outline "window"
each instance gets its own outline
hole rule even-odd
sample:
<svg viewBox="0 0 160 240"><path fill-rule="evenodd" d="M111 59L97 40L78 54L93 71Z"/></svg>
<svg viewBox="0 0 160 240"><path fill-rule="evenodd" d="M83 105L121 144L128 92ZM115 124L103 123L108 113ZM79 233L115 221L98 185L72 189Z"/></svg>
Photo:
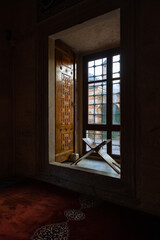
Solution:
<svg viewBox="0 0 160 240"><path fill-rule="evenodd" d="M110 154L113 158L120 158L120 54L119 49L113 49L100 53L84 57L84 67L83 65L84 73L83 77L84 81L84 99L83 97L84 105L84 113L83 111L84 120L83 124L84 128L83 135L92 139L98 144L104 140L111 139L111 143L108 144L103 147L109 155ZM84 150L88 151L90 149L86 145Z"/></svg>

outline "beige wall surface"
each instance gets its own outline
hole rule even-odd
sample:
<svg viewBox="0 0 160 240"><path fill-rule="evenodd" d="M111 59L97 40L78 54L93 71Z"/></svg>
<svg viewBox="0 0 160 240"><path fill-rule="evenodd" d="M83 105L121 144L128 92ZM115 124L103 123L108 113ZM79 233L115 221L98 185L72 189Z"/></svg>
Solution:
<svg viewBox="0 0 160 240"><path fill-rule="evenodd" d="M160 74L159 69L160 61L159 40L160 36L159 15L159 1L137 1L135 12L136 16L135 35L135 60L136 65L133 74L135 78L135 88L136 90L134 99L135 109L135 116L132 116L135 120L136 127L134 147L135 160L135 196L131 199L121 192L121 188L117 189L116 193L113 192L114 184L110 178L106 178L102 176L94 176L90 173L80 172L76 170L63 168L49 165L48 158L48 144L43 144L43 137L47 135L47 128L43 129L43 134L39 134L39 128L43 127L42 120L47 122L47 108L43 115L37 114L37 108L41 108L43 104L43 98L48 98L45 96L37 97L37 90L42 78L47 79L47 74L40 76L37 69L41 68L48 69L45 63L41 66L37 66L39 57L44 59L44 49L41 48L44 35L50 34L52 20L47 20L38 24L36 17L36 1L14 1L14 5L10 0L3 2L2 14L0 14L2 25L1 29L4 34L5 30L9 28L13 31L14 41L14 54L11 46L3 35L0 39L1 57L1 64L0 68L2 80L0 91L0 100L1 112L0 127L1 131L0 140L1 145L0 152L0 177L11 174L15 168L16 175L22 176L35 176L72 189L97 195L116 203L140 209L149 212L160 215L160 164L159 157L160 127L159 123L160 115L159 105L160 99ZM93 15L102 14L102 10L106 5L110 6L111 1L102 1L101 10L95 8ZM71 17L69 15L64 27L70 27L73 23L69 22ZM43 156L38 156L40 146L45 149ZM56 32L58 28L59 22L53 24L54 31ZM55 19L62 17L62 13L55 15ZM84 18L87 19L87 14L84 9ZM14 69L11 67L13 63L14 61ZM68 13L71 13L69 8ZM80 15L77 14L80 20Z"/></svg>

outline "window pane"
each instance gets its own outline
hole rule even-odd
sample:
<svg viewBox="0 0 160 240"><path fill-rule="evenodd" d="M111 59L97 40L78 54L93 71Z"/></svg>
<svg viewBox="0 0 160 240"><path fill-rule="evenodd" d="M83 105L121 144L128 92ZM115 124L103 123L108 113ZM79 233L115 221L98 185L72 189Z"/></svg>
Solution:
<svg viewBox="0 0 160 240"><path fill-rule="evenodd" d="M100 83L88 84L88 90L89 94L88 99L88 114L90 114L94 115L94 119L93 117L88 118L88 123L93 124L106 124L106 83L104 82L98 82Z"/></svg>
<svg viewBox="0 0 160 240"><path fill-rule="evenodd" d="M90 124L94 123L94 115L88 115L88 123Z"/></svg>
<svg viewBox="0 0 160 240"><path fill-rule="evenodd" d="M102 59L97 59L99 60L95 60L95 65L101 65L102 63Z"/></svg>
<svg viewBox="0 0 160 240"><path fill-rule="evenodd" d="M113 104L113 109L112 107L113 114L120 114L120 104Z"/></svg>
<svg viewBox="0 0 160 240"><path fill-rule="evenodd" d="M89 84L88 87L88 95L90 96L94 95L94 84Z"/></svg>
<svg viewBox="0 0 160 240"><path fill-rule="evenodd" d="M88 62L88 82L95 81L99 81L103 79L107 79L107 58L104 58L100 59L96 59L98 60Z"/></svg>
<svg viewBox="0 0 160 240"><path fill-rule="evenodd" d="M103 75L102 74L102 66L99 66L95 67L95 76Z"/></svg>
<svg viewBox="0 0 160 240"><path fill-rule="evenodd" d="M102 95L103 85L100 83L95 83L95 95Z"/></svg>
<svg viewBox="0 0 160 240"><path fill-rule="evenodd" d="M88 108L88 114L94 114L95 110L94 106L96 105L89 105Z"/></svg>
<svg viewBox="0 0 160 240"><path fill-rule="evenodd" d="M112 154L116 155L120 155L120 132L118 131L114 131L116 132L112 132Z"/></svg>
<svg viewBox="0 0 160 240"><path fill-rule="evenodd" d="M117 94L113 94L113 103L120 103L120 94L118 92Z"/></svg>
<svg viewBox="0 0 160 240"><path fill-rule="evenodd" d="M92 67L94 65L94 61L90 61L89 63L88 61L88 67Z"/></svg>
<svg viewBox="0 0 160 240"><path fill-rule="evenodd" d="M120 80L115 80L111 83L113 83L112 86L112 93L113 91L112 100L112 124L116 124L116 125L118 124L119 126L120 122Z"/></svg>
<svg viewBox="0 0 160 240"><path fill-rule="evenodd" d="M114 57L113 55L112 64L112 78L119 78L120 76L120 55L115 55Z"/></svg>
<svg viewBox="0 0 160 240"><path fill-rule="evenodd" d="M113 73L116 73L120 71L120 63L118 62L114 62L113 65Z"/></svg>
<svg viewBox="0 0 160 240"><path fill-rule="evenodd" d="M103 95L106 95L107 93L107 88L106 83L104 83L102 84L103 88L102 91Z"/></svg>
<svg viewBox="0 0 160 240"><path fill-rule="evenodd" d="M95 77L94 76L90 76L88 79L88 82L91 82L95 81Z"/></svg>
<svg viewBox="0 0 160 240"><path fill-rule="evenodd" d="M96 105L95 106L95 114L102 114L103 109L102 108L102 104L98 104Z"/></svg>
<svg viewBox="0 0 160 240"><path fill-rule="evenodd" d="M88 68L88 77L90 78L94 76L94 67L90 67L92 68Z"/></svg>
<svg viewBox="0 0 160 240"><path fill-rule="evenodd" d="M113 94L121 93L120 92L120 84L114 84L113 82Z"/></svg>
<svg viewBox="0 0 160 240"><path fill-rule="evenodd" d="M106 104L107 104L107 99L106 95L103 95L103 103Z"/></svg>
<svg viewBox="0 0 160 240"><path fill-rule="evenodd" d="M107 72L107 65L103 65L103 74L106 74Z"/></svg>
<svg viewBox="0 0 160 240"><path fill-rule="evenodd" d="M103 64L106 64L107 62L107 58L103 58Z"/></svg>
<svg viewBox="0 0 160 240"><path fill-rule="evenodd" d="M95 115L95 124L99 124L103 123L102 120L102 115Z"/></svg>
<svg viewBox="0 0 160 240"><path fill-rule="evenodd" d="M117 55L113 56L113 62L121 61L120 60L120 55Z"/></svg>
<svg viewBox="0 0 160 240"><path fill-rule="evenodd" d="M107 75L103 75L103 80L107 79Z"/></svg>
<svg viewBox="0 0 160 240"><path fill-rule="evenodd" d="M120 73L114 73L113 75L112 73L112 78L120 78Z"/></svg>
<svg viewBox="0 0 160 240"><path fill-rule="evenodd" d="M102 95L98 95L100 96L95 96L95 104L102 103L103 103Z"/></svg>
<svg viewBox="0 0 160 240"><path fill-rule="evenodd" d="M95 81L99 81L102 80L102 76L96 76L95 79Z"/></svg>
<svg viewBox="0 0 160 240"><path fill-rule="evenodd" d="M118 125L120 124L120 114L114 114L111 116L113 116L112 120L113 124Z"/></svg>
<svg viewBox="0 0 160 240"><path fill-rule="evenodd" d="M113 93L114 93L112 97L112 124L114 124L119 125L120 123L120 92L119 94L120 88L120 84L113 84Z"/></svg>
<svg viewBox="0 0 160 240"><path fill-rule="evenodd" d="M89 99L89 105L94 104L94 96L90 96Z"/></svg>
<svg viewBox="0 0 160 240"><path fill-rule="evenodd" d="M91 138L96 144L97 145L104 141L105 140L107 140L107 132L105 131L99 131L87 130L86 132L86 136L87 138ZM107 153L107 144L103 146L103 148ZM90 150L90 149L87 145L86 147L86 151Z"/></svg>

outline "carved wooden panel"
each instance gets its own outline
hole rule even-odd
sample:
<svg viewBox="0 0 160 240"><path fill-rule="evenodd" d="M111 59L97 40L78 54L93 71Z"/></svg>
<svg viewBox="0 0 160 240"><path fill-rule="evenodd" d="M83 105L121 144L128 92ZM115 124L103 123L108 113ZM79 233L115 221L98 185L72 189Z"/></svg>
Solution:
<svg viewBox="0 0 160 240"><path fill-rule="evenodd" d="M73 71L74 57L72 52L70 52L70 49L63 48L63 44L61 42L61 46L56 47L56 104L56 161L61 162L68 160L69 156L74 150L74 75ZM63 51L60 51L62 47Z"/></svg>
<svg viewBox="0 0 160 240"><path fill-rule="evenodd" d="M73 121L73 88L73 79L72 77L62 73L62 84L61 101L61 124L64 125L72 125Z"/></svg>
<svg viewBox="0 0 160 240"><path fill-rule="evenodd" d="M67 151L72 149L73 141L73 136L72 131L67 130L69 131L65 132L62 132L61 135L61 150L63 151Z"/></svg>

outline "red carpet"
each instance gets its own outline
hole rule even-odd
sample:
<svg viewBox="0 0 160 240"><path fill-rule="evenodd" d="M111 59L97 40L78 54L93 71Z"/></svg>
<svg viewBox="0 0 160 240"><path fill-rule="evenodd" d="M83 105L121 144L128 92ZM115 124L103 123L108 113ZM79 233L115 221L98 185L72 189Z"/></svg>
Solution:
<svg viewBox="0 0 160 240"><path fill-rule="evenodd" d="M90 240L94 239L101 240L110 240L114 239L131 240L148 239L149 235L151 235L151 239L159 239L155 231L155 227L158 222L157 218L116 206L110 203L98 201L90 197L83 196L68 190L54 186L54 185L37 181L24 181L0 190L0 240L51 240ZM155 226L152 230L151 224ZM143 223L145 223L145 227L143 227Z"/></svg>

